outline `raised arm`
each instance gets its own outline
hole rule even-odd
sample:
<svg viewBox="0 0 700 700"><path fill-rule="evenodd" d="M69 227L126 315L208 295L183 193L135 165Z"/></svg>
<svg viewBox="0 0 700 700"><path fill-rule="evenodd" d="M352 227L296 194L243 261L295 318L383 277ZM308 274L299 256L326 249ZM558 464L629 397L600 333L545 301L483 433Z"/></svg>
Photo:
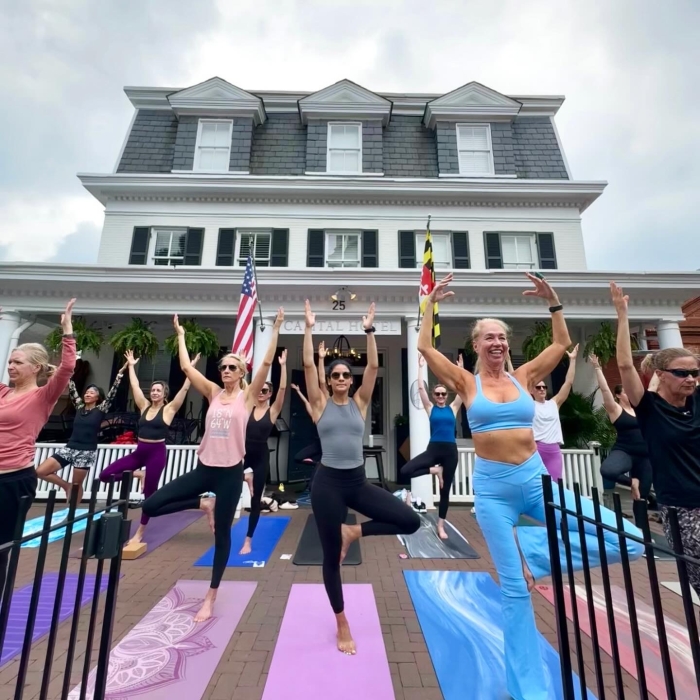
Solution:
<svg viewBox="0 0 700 700"><path fill-rule="evenodd" d="M84 407L84 403L77 390L75 383L72 378L69 381L68 386L69 396L74 407L78 410Z"/></svg>
<svg viewBox="0 0 700 700"><path fill-rule="evenodd" d="M191 384L190 380L186 377L182 387L169 403L167 403L163 413L167 413L171 421L173 420L175 416L182 406L185 400ZM199 352L192 361L192 366L195 367L201 356Z"/></svg>
<svg viewBox="0 0 700 700"><path fill-rule="evenodd" d="M463 403L462 398L458 392L450 405L450 406L456 418ZM456 364L459 368L463 369L464 367L462 354L458 352L458 358Z"/></svg>
<svg viewBox="0 0 700 700"><path fill-rule="evenodd" d="M201 394L210 401L215 395L221 391L221 387L209 380L198 370L194 366L190 360L189 354L186 345L185 330L179 323L178 315L175 314L173 320L174 329L178 337L178 354L181 368L193 387Z"/></svg>
<svg viewBox="0 0 700 700"><path fill-rule="evenodd" d="M141 390L137 375L136 376L135 366L138 362L140 358L135 358L132 351L129 350L124 354L128 365L129 379L135 403L139 411L142 412L147 409L150 403L146 398Z"/></svg>
<svg viewBox="0 0 700 700"><path fill-rule="evenodd" d="M423 368L425 364L425 358L421 355L419 355L418 369L417 378L419 395L425 411L430 416L433 406L426 390L423 375Z"/></svg>
<svg viewBox="0 0 700 700"><path fill-rule="evenodd" d="M271 407L270 416L271 421L274 425L281 412L284 404L287 384L287 370L286 366L287 356L287 351L285 348L278 359L280 366L280 382L275 400Z"/></svg>
<svg viewBox="0 0 700 700"><path fill-rule="evenodd" d="M557 406L560 407L567 399L571 391L575 377L576 367L576 361L579 345L577 344L571 352L567 352L569 359L569 366L566 374L564 383L558 393L553 398Z"/></svg>
<svg viewBox="0 0 700 700"><path fill-rule="evenodd" d="M251 409L257 396L266 382L275 354L277 348L280 329L284 319L284 309L280 307L272 329L272 335L265 354L260 365L251 380L250 384L246 389L246 402Z"/></svg>
<svg viewBox="0 0 700 700"><path fill-rule="evenodd" d="M325 341L320 341L318 349L318 379L319 387L322 393L327 393L325 367L325 358L328 353L325 347Z"/></svg>
<svg viewBox="0 0 700 700"><path fill-rule="evenodd" d="M374 325L373 325L375 313L375 304L373 301L370 305L367 316L363 316L363 328L367 336L367 363L364 371L362 384L354 396L354 399L363 416L371 400L375 385L379 366L378 353L376 342Z"/></svg>
<svg viewBox="0 0 700 700"><path fill-rule="evenodd" d="M302 401L309 416L313 419L313 410L310 403L303 394L300 389L298 385L294 384L290 384L291 388L296 391L301 401Z"/></svg>
<svg viewBox="0 0 700 700"><path fill-rule="evenodd" d="M97 409L105 413L109 412L112 403L122 381L124 371L128 369L128 363L125 363L118 372L112 385L104 400L97 407Z"/></svg>
<svg viewBox="0 0 700 700"><path fill-rule="evenodd" d="M309 402L312 408L313 421L317 420L325 407L328 395L327 391L322 392L318 382L320 380L317 369L314 364L314 355L312 331L315 321L315 315L312 311L308 300L305 301L305 330L303 344L303 365Z"/></svg>
<svg viewBox="0 0 700 700"><path fill-rule="evenodd" d="M629 298L618 285L611 281L610 285L612 300L617 312L618 322L616 345L616 354L618 367L621 377L622 384L632 406L636 407L640 402L644 394L644 387L640 377L634 365L631 347L628 313L628 304Z"/></svg>
<svg viewBox="0 0 700 700"><path fill-rule="evenodd" d="M557 295L549 283L538 273L534 274L526 273L527 277L533 282L535 289L523 291L523 296L533 296L546 300L551 311L553 340L551 345L531 361L526 363L516 370L514 375L523 386L530 387L548 376L558 365L571 343L570 338L560 302Z"/></svg>
<svg viewBox="0 0 700 700"><path fill-rule="evenodd" d="M77 356L76 351L76 341L73 335L72 318L72 312L76 299L70 299L61 318L61 325L63 333L61 361L55 372L41 389L47 401L54 405L66 389L75 369Z"/></svg>
<svg viewBox="0 0 700 700"><path fill-rule="evenodd" d="M611 422L614 422L619 416L622 410L621 406L616 402L605 377L596 355L591 354L588 359L594 369L599 389L600 389L604 407Z"/></svg>

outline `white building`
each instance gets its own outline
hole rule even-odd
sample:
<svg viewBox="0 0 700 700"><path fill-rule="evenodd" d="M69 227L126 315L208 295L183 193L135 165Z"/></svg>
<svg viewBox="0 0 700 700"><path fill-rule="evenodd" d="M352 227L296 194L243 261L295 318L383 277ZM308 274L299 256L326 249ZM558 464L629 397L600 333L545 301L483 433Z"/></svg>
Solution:
<svg viewBox="0 0 700 700"><path fill-rule="evenodd" d="M278 306L285 306L286 318L280 344L289 350L289 370L301 369L302 308L307 297L317 313L316 339L332 346L341 334L362 350L365 339L358 322L371 300L377 303L377 339L382 359L378 386L367 429L384 448L387 476L395 477L395 415L410 415L412 453L422 450L427 442L427 418L409 399L417 368L416 334L418 281L426 222L430 214L438 270L454 270L456 299L441 306L442 351L453 356L463 347L473 320L486 315L502 318L512 324L515 360L534 320L549 317L545 305L523 297L525 269L544 269L561 297L574 341L584 341L604 319L615 319L607 285L613 278L632 294L631 317L639 328L655 326L662 346L680 345L681 304L700 290L699 274L603 273L587 271L581 215L603 192L607 183L573 180L553 121L565 98L558 96L507 96L473 82L445 95L374 93L345 79L316 93L247 92L218 78L187 88L125 88L136 111L112 173L79 175L82 184L106 209L97 265L0 264L0 363L17 341L41 340L69 296L79 297L76 311L112 332L136 316L153 322L161 339L170 334L173 312L216 330L222 346L231 345L244 265L249 248L254 248L263 316L271 321ZM288 402L283 415L293 432L281 441L280 470L285 477L289 439L291 452L307 438L308 420L299 405ZM118 363L109 348L91 359L91 379L106 387ZM164 351L154 362L140 362L141 380L170 377L171 359ZM266 343L270 323L256 329L256 358ZM592 377L583 363L576 381L589 385Z"/></svg>

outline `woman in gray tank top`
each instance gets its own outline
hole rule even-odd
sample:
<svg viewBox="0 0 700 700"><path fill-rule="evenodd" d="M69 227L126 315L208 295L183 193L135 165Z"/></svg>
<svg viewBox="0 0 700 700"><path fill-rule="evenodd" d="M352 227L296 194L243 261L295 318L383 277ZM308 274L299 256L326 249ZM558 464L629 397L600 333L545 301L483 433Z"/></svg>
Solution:
<svg viewBox="0 0 700 700"><path fill-rule="evenodd" d="M349 363L337 359L328 366L326 378L329 394L320 389L315 365L312 331L316 319L307 299L305 307L305 331L303 349L303 362L309 401L321 444L322 458L314 477L311 493L311 502L323 550L323 580L337 622L337 647L342 653L355 654L356 648L344 610L340 566L352 542L364 536L412 534L420 527L420 518L411 508L388 492L368 482L365 475L363 451L363 440L366 415L375 385L378 367L378 356L373 325L375 305L371 303L367 316L363 316L363 328L367 336L367 361L360 388L350 397L353 378ZM345 525L348 507L371 519L359 525Z"/></svg>

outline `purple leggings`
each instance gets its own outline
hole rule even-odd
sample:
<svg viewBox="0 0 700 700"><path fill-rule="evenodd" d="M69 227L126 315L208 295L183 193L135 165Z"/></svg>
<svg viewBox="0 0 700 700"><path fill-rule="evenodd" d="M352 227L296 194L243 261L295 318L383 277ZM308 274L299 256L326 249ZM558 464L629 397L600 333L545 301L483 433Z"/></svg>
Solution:
<svg viewBox="0 0 700 700"><path fill-rule="evenodd" d="M553 444L537 441L536 444L538 452L548 472L556 482L562 477L563 467L563 458L559 444Z"/></svg>
<svg viewBox="0 0 700 700"><path fill-rule="evenodd" d="M146 499L157 491L161 475L166 466L167 458L165 442L159 442L151 443L139 441L136 450L110 464L100 473L99 477L102 482L120 479L126 471L135 471L141 468L145 468L145 475L143 491ZM142 510L141 524L146 525L150 519Z"/></svg>

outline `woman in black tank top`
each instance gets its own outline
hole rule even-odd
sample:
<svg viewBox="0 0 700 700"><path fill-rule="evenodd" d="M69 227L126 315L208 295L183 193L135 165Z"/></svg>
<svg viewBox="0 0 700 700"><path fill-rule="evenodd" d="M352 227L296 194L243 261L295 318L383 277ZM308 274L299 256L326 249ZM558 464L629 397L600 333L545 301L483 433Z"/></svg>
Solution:
<svg viewBox="0 0 700 700"><path fill-rule="evenodd" d="M283 407L287 383L286 360L288 350L284 350L278 358L280 366L280 383L275 401L270 405L273 386L271 382L266 382L255 399L255 404L249 417L246 429L244 472L245 479L251 494L251 503L247 534L239 554L249 554L252 550L252 540L260 515L260 507L269 465L269 456L268 439Z"/></svg>
<svg viewBox="0 0 700 700"><path fill-rule="evenodd" d="M633 512L636 526L642 529L642 516L637 505L648 499L652 486L652 469L645 440L642 435L634 410L622 386L618 385L611 391L596 356L590 355L589 360L594 369L603 400L603 405L613 426L617 433L617 438L608 455L601 465L600 469L602 477L607 480L631 487L633 499Z"/></svg>
<svg viewBox="0 0 700 700"><path fill-rule="evenodd" d="M144 496L144 500L156 492L163 472L167 463L166 441L171 424L184 401L191 382L187 378L181 389L171 402L167 402L169 390L168 384L163 381L155 381L151 384L149 400L143 395L135 369L138 360L129 349L125 354L129 370L129 377L135 404L141 413L138 423L138 444L137 449L106 467L100 474L100 480L106 482L120 479L125 472L132 471L141 484ZM141 543L149 517L142 512L141 521L136 533L127 545ZM198 354L193 361L193 365L199 360Z"/></svg>

